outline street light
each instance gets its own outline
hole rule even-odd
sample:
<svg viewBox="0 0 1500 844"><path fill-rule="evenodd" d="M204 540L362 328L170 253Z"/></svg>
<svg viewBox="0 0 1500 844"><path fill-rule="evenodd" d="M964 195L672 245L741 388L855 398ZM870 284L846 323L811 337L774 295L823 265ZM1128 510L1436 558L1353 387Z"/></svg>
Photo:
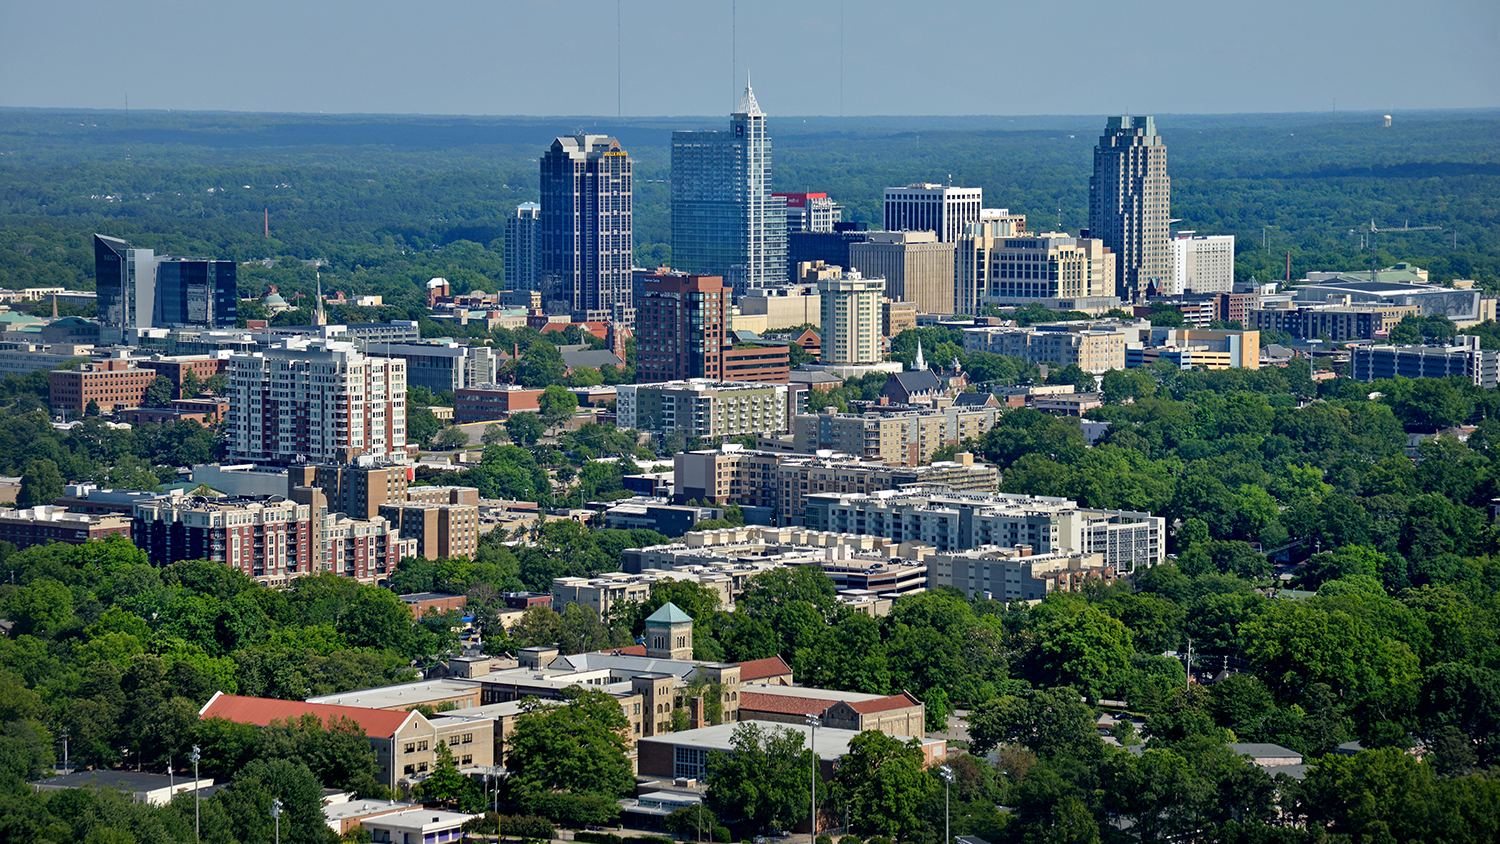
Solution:
<svg viewBox="0 0 1500 844"><path fill-rule="evenodd" d="M282 813L283 802L278 798L274 798L271 805L270 813L275 822L275 843L279 844L279 819Z"/></svg>
<svg viewBox="0 0 1500 844"><path fill-rule="evenodd" d="M201 757L200 747L195 744L192 748L189 758L193 765L194 779L195 821L195 841L200 840L199 835L200 812L199 803L200 799L199 776L199 764Z"/></svg>
<svg viewBox="0 0 1500 844"><path fill-rule="evenodd" d="M945 784L945 836L944 840L945 844L951 844L952 839L950 827L951 821L951 813L949 799L949 794L951 785L954 780L954 773L950 766L944 765L939 767L939 773Z"/></svg>
<svg viewBox="0 0 1500 844"><path fill-rule="evenodd" d="M816 784L818 764L818 755L815 742L817 728L820 722L818 716L809 713L806 717L806 722L810 728L810 748L812 752L812 759L810 783L811 787L810 814L810 842L816 842L816 822L817 818L816 801Z"/></svg>

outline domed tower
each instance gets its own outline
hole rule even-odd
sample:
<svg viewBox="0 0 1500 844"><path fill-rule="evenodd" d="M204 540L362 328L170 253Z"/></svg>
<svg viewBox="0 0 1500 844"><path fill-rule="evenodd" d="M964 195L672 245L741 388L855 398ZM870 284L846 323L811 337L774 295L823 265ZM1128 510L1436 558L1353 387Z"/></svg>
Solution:
<svg viewBox="0 0 1500 844"><path fill-rule="evenodd" d="M693 654L693 619L673 603L667 602L645 620L644 636L647 656L652 658L682 660L691 659Z"/></svg>

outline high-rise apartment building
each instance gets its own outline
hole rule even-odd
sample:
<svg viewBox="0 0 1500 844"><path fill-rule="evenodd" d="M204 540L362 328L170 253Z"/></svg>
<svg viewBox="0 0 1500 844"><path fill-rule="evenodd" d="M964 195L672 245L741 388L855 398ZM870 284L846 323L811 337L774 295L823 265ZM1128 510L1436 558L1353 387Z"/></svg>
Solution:
<svg viewBox="0 0 1500 844"><path fill-rule="evenodd" d="M1170 185L1166 164L1166 148L1156 131L1153 117L1116 116L1108 118L1106 129L1094 151L1094 169L1090 184L1089 236L1100 238L1119 258L1116 279L1119 298L1131 302L1142 302L1151 291L1161 291L1172 280L1172 257L1169 245Z"/></svg>
<svg viewBox="0 0 1500 844"><path fill-rule="evenodd" d="M979 314L987 303L1007 307L1037 303L1059 308L1058 300L1067 300L1071 310L1086 299L1110 299L1115 306L1115 255L1098 239L1054 233L1027 234L1004 221L981 221L971 226L969 231L957 244L955 289L957 313Z"/></svg>
<svg viewBox="0 0 1500 844"><path fill-rule="evenodd" d="M766 118L749 87L733 115L729 131L677 131L672 138L672 253L674 266L686 272L719 276L729 281L734 292L786 282L786 200L771 193L771 140L766 127Z"/></svg>
<svg viewBox="0 0 1500 844"><path fill-rule="evenodd" d="M840 366L876 363L883 359L882 310L885 287L884 278L865 278L855 271L822 277L817 283L821 301L821 363Z"/></svg>
<svg viewBox="0 0 1500 844"><path fill-rule="evenodd" d="M887 187L884 192L884 229L895 232L914 231L934 231L940 242L955 242L967 229L970 224L980 219L983 201L982 189L956 187L927 183L922 183L901 187Z"/></svg>
<svg viewBox="0 0 1500 844"><path fill-rule="evenodd" d="M1172 282L1162 291L1164 295L1172 295L1233 292L1234 286L1234 235L1198 236L1194 231L1178 231L1171 240L1170 244L1173 262Z"/></svg>
<svg viewBox="0 0 1500 844"><path fill-rule="evenodd" d="M504 228L504 273L505 289L509 291L540 291L539 258L539 231L541 207L539 203L527 202L519 204L513 214L506 218Z"/></svg>
<svg viewBox="0 0 1500 844"><path fill-rule="evenodd" d="M695 379L653 384L617 385L617 423L620 428L662 435L680 433L688 437L718 437L786 431L788 390L785 384L739 383Z"/></svg>
<svg viewBox="0 0 1500 844"><path fill-rule="evenodd" d="M920 312L932 314L954 314L955 242L941 242L931 230L898 232L870 232L868 241L849 245L850 265L866 277L885 278L887 295L895 301L915 302Z"/></svg>
<svg viewBox="0 0 1500 844"><path fill-rule="evenodd" d="M633 265L632 170L630 157L615 138L599 135L577 135L556 138L540 163L541 196L538 231L541 283L548 300L566 302L578 319L631 324L631 270Z"/></svg>
<svg viewBox="0 0 1500 844"><path fill-rule="evenodd" d="M133 330L154 327L197 326L207 328L227 328L237 325L237 270L235 262L189 257L156 256L153 250L133 248L125 240L96 234L94 239L97 300L102 342L110 343L126 341Z"/></svg>
<svg viewBox="0 0 1500 844"><path fill-rule="evenodd" d="M824 193L795 193L777 192L772 195L785 201L786 213L786 228L789 238L792 232L809 232L830 233L835 231L835 225L842 222L843 207L837 204Z"/></svg>
<svg viewBox="0 0 1500 844"><path fill-rule="evenodd" d="M231 355L227 370L230 406L226 426L229 460L269 466L287 466L299 463L348 464L364 454L377 458L404 456L406 441L406 362L402 359L368 356L349 343L324 339L289 338L272 347L252 353Z"/></svg>

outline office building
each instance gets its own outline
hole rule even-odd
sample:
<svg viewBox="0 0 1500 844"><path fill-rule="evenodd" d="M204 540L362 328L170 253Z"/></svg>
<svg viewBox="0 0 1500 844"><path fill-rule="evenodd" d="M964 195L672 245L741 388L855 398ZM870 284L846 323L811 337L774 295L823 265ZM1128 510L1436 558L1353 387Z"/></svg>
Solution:
<svg viewBox="0 0 1500 844"><path fill-rule="evenodd" d="M674 266L688 273L722 276L737 294L752 288L781 284L787 280L785 201L771 193L771 140L766 127L766 117L748 86L727 131L678 131L673 133L671 198L672 252Z"/></svg>
<svg viewBox="0 0 1500 844"><path fill-rule="evenodd" d="M1295 286L1293 305L1336 303L1345 306L1353 305L1416 306L1421 317L1444 316L1461 328L1496 319L1497 299L1485 295L1478 289L1460 287L1450 288L1403 280L1407 276L1415 276L1417 271L1383 271L1378 282L1353 274L1309 274L1310 283Z"/></svg>
<svg viewBox="0 0 1500 844"><path fill-rule="evenodd" d="M849 244L849 265L867 278L885 278L887 295L894 300L915 303L921 313L950 314L954 312L955 242L941 242L933 231L909 231L905 232L870 232L865 242Z"/></svg>
<svg viewBox="0 0 1500 844"><path fill-rule="evenodd" d="M154 250L133 248L129 243L121 239L95 234L93 241L94 245L98 319L101 325L101 341L105 343L122 343L131 329L151 327L155 309L156 287L156 259Z"/></svg>
<svg viewBox="0 0 1500 844"><path fill-rule="evenodd" d="M631 270L633 266L632 169L630 157L615 138L598 135L578 135L557 138L541 159L541 197L538 226L540 275L544 293L550 300L566 302L577 319L631 325Z"/></svg>
<svg viewBox="0 0 1500 844"><path fill-rule="evenodd" d="M238 313L237 268L235 262L211 259L167 256L156 261L156 311L151 326L198 326L210 328L232 328L237 325Z"/></svg>
<svg viewBox="0 0 1500 844"><path fill-rule="evenodd" d="M380 459L406 455L406 362L402 359L366 355L347 342L292 337L259 352L229 356L228 372L230 407L225 428L229 461L269 466L287 466L302 462L346 464L365 454Z"/></svg>
<svg viewBox="0 0 1500 844"><path fill-rule="evenodd" d="M1233 235L1198 235L1192 231L1179 231L1174 234L1170 242L1173 266L1172 282L1162 290L1162 295L1172 295L1214 293L1229 293L1234 291L1234 257L1235 240Z"/></svg>
<svg viewBox="0 0 1500 844"><path fill-rule="evenodd" d="M1094 168L1090 183L1089 236L1099 238L1118 258L1116 272L1117 296L1123 301L1139 303L1152 293L1161 291L1171 282L1173 270L1169 243L1170 185L1166 163L1166 148L1156 131L1153 117L1116 116L1108 118L1106 129L1094 151Z"/></svg>
<svg viewBox="0 0 1500 844"><path fill-rule="evenodd" d="M925 231L934 232L940 242L954 243L968 230L970 224L980 219L983 201L982 189L946 186L940 184L922 183L901 187L889 187L884 190L884 229L889 232L910 232Z"/></svg>
<svg viewBox="0 0 1500 844"><path fill-rule="evenodd" d="M665 271L642 277L637 291L636 378L643 383L700 379L787 384L789 352L786 344L761 340L752 333L730 331L730 292L720 277L690 275Z"/></svg>
<svg viewBox="0 0 1500 844"><path fill-rule="evenodd" d="M1083 508L1071 500L1053 497L1000 494L942 493L919 490L867 493L827 493L809 496L805 509L805 525L812 530L878 535L894 542L919 542L933 547L939 553L967 550L989 545L1005 548L1028 546L1037 554L1063 553L1102 554L1106 564L1121 573L1157 564L1164 559L1166 531L1164 518L1141 512Z"/></svg>
<svg viewBox="0 0 1500 844"><path fill-rule="evenodd" d="M1032 325L1028 327L1006 326L983 326L963 329L965 352L980 351L1023 359L1029 363L1063 367L1075 364L1087 372L1098 375L1112 369L1125 369L1127 365L1127 350L1131 343L1140 344L1143 332L1149 328L1149 324L1128 324L1098 321L1075 322Z"/></svg>
<svg viewBox="0 0 1500 844"><path fill-rule="evenodd" d="M1115 255L1098 239L1055 233L1025 234L1023 217L1018 225L1012 219L984 220L973 224L957 245L955 290L957 312L978 315L988 305L1011 307L1039 304L1050 307L1057 304L1082 305L1084 310L1097 311L1119 306L1115 293Z"/></svg>
<svg viewBox="0 0 1500 844"><path fill-rule="evenodd" d="M681 434L688 437L722 437L786 431L788 388L783 384L756 384L695 379L665 383L617 385L617 423L619 427L660 435Z"/></svg>
<svg viewBox="0 0 1500 844"><path fill-rule="evenodd" d="M1391 305L1375 304L1351 306L1309 304L1290 307L1260 308L1250 311L1249 316L1243 323L1246 327L1264 332L1281 332L1297 339L1324 339L1334 343L1362 340L1383 339L1407 315L1420 315L1421 307L1414 305Z"/></svg>
<svg viewBox="0 0 1500 844"><path fill-rule="evenodd" d="M504 262L503 266L505 291L541 291L540 277L539 232L541 209L540 203L526 202L518 205L513 214L505 219L504 230Z"/></svg>
<svg viewBox="0 0 1500 844"><path fill-rule="evenodd" d="M1461 335L1456 337L1453 345L1430 345L1402 346L1384 345L1351 347L1350 374L1354 379L1366 382L1397 377L1414 378L1461 378L1483 389L1495 387L1500 381L1500 352L1481 349L1479 336Z"/></svg>
<svg viewBox="0 0 1500 844"><path fill-rule="evenodd" d="M863 224L849 223L836 223L833 232L789 231L787 239L788 267L788 277L794 281L801 277L797 265L822 263L830 266L851 267L849 250L852 244L868 241L870 234Z"/></svg>
<svg viewBox="0 0 1500 844"><path fill-rule="evenodd" d="M1154 327L1141 333L1141 343L1128 345L1126 353L1126 367L1131 368L1151 365L1160 360L1168 361L1183 369L1198 369L1213 370L1235 368L1258 369L1260 365L1260 351L1259 332L1254 330L1202 329Z"/></svg>
<svg viewBox="0 0 1500 844"><path fill-rule="evenodd" d="M885 337L892 340L903 331L917 328L917 317L918 309L915 303L903 301L897 301L887 298L882 302L882 332Z"/></svg>
<svg viewBox="0 0 1500 844"><path fill-rule="evenodd" d="M316 488L322 495L328 510L361 518L370 518L378 515L381 507L388 504L398 504L407 500L408 485L414 477L414 467L406 464L383 462L363 458L352 464L293 465L287 472L287 496L295 498L298 487Z"/></svg>
<svg viewBox="0 0 1500 844"><path fill-rule="evenodd" d="M435 394L447 391L456 391L472 385L489 384L494 382L499 361L495 348L488 346L470 346L451 339L438 339L406 343L380 344L373 350L384 356L399 358L405 361L407 366L407 383L409 387L426 387Z"/></svg>
<svg viewBox="0 0 1500 844"><path fill-rule="evenodd" d="M237 268L235 262L189 257L156 256L153 250L135 248L122 239L94 234L97 303L102 342L115 343L134 340L134 331L156 327L195 326L206 328L233 328L238 322Z"/></svg>
<svg viewBox="0 0 1500 844"><path fill-rule="evenodd" d="M821 278L817 283L821 304L821 362L826 365L849 366L878 363L883 360L882 307L886 285L884 278L865 278L857 270Z"/></svg>
<svg viewBox="0 0 1500 844"><path fill-rule="evenodd" d="M786 210L786 228L789 238L792 232L811 232L830 233L835 231L835 225L841 222L843 208L828 197L826 193L794 193L774 192L772 196L783 199Z"/></svg>
<svg viewBox="0 0 1500 844"><path fill-rule="evenodd" d="M15 510L9 509L0 510L0 541L11 543L17 550L53 542L80 545L91 540L102 540L110 536L131 537L131 525L129 518L114 514L93 515L72 511L67 506L40 505L32 508Z"/></svg>
<svg viewBox="0 0 1500 844"><path fill-rule="evenodd" d="M158 374L154 370L137 366L136 361L120 358L78 364L78 369L49 371L49 405L55 411L81 417L91 402L96 403L101 412L110 413L117 409L139 407L144 401L147 390Z"/></svg>
<svg viewBox="0 0 1500 844"><path fill-rule="evenodd" d="M736 306L739 312L733 319L735 330L748 329L761 333L811 324L817 324L821 313L821 303L815 277L810 284L802 273L797 273L798 283L774 287L753 288L738 299Z"/></svg>

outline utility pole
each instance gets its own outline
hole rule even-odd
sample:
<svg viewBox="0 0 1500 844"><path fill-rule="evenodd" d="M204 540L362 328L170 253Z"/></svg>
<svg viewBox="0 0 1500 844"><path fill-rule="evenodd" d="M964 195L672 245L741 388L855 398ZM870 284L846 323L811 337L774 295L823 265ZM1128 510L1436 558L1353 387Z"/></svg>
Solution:
<svg viewBox="0 0 1500 844"><path fill-rule="evenodd" d="M810 781L811 789L810 812L810 842L815 842L817 833L816 784L818 765L818 755L815 743L816 730L819 725L819 716L809 714L806 719L811 730L810 747L812 754L811 774Z"/></svg>
<svg viewBox="0 0 1500 844"><path fill-rule="evenodd" d="M200 811L199 803L201 790L198 783L199 777L199 771L198 767L201 756L200 748L194 744L189 758L193 765L194 771L194 791L195 813L195 841L199 841Z"/></svg>
<svg viewBox="0 0 1500 844"><path fill-rule="evenodd" d="M1192 652L1192 648L1191 637L1188 640L1188 648L1186 662L1185 691L1189 688L1191 680Z"/></svg>

